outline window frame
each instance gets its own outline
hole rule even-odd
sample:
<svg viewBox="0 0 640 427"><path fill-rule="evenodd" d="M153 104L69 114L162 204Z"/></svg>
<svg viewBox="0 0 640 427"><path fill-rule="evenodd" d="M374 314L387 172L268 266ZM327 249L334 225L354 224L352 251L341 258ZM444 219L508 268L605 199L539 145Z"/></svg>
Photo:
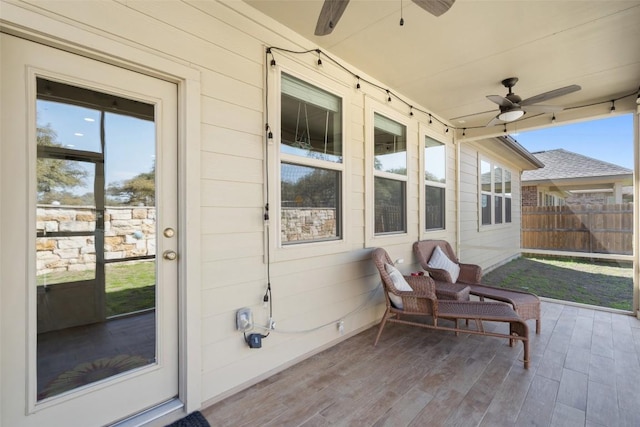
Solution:
<svg viewBox="0 0 640 427"><path fill-rule="evenodd" d="M300 65L282 60L272 71L268 82L270 93L275 94L269 98L268 108L276 113L269 115L267 122L274 137L267 140L266 155L268 180L270 189L266 190L265 199L272 208L267 211L271 225L264 231L269 234L269 239L265 242L271 249L271 261L282 261L343 251L348 243L349 229L348 215L349 209L347 193L350 183L348 172L349 166L348 133L349 107L350 103L349 94L345 86L325 76L315 75ZM322 160L281 152L282 88L282 74L286 74L341 99L342 149L342 162ZM282 164L288 164L339 172L339 180L337 217L339 237L321 239L287 243L282 241L282 213L281 170Z"/></svg>
<svg viewBox="0 0 640 427"><path fill-rule="evenodd" d="M514 184L513 179L515 175L513 169L507 167L501 163L482 155L478 155L478 175L478 225L480 229L484 228L493 227L509 226L513 224L513 196ZM483 163L488 164L490 175L490 183L488 191L483 188ZM490 222L484 222L483 211L483 197L488 197L490 210L489 214ZM496 181L496 172L500 170L500 185L497 190ZM500 212L496 212L496 208L499 200ZM507 182L509 182L509 187L512 191L507 193ZM508 175L510 180L505 179Z"/></svg>
<svg viewBox="0 0 640 427"><path fill-rule="evenodd" d="M415 120L407 115L393 109L390 105L379 102L366 96L365 101L365 118L364 122L365 130L364 146L365 164L365 187L364 191L365 205L365 246L376 246L384 244L406 243L410 234L411 221L409 216L418 209L414 185L415 166L413 162L416 158L415 148L416 142ZM375 135L374 131L376 114L404 126L406 134L406 175L402 175L376 170L374 161L375 157L374 147ZM375 178L389 179L402 182L404 186L404 231L375 234Z"/></svg>
<svg viewBox="0 0 640 427"><path fill-rule="evenodd" d="M421 233L430 233L446 231L448 222L447 217L447 212L449 176L448 170L449 166L449 147L442 137L428 132L424 129L421 129L420 136L420 180L421 184L420 201L420 227ZM426 142L427 138L442 145L444 149L444 183L440 182L428 180L426 172L426 149L427 151ZM427 228L426 195L427 187L437 188L441 188L444 194L442 209L443 223L442 227Z"/></svg>

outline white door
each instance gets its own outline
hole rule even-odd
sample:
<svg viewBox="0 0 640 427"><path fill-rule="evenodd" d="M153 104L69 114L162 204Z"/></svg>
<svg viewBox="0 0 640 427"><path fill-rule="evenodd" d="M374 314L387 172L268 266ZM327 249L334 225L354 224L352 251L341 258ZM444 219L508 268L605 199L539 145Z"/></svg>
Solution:
<svg viewBox="0 0 640 427"><path fill-rule="evenodd" d="M177 85L85 57L2 34L0 189L0 324L1 426L106 426L178 397L178 336Z"/></svg>

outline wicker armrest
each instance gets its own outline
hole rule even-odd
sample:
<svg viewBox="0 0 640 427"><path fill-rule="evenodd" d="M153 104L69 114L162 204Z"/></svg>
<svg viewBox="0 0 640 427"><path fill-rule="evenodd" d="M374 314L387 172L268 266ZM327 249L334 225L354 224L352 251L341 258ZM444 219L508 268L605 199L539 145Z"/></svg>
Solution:
<svg viewBox="0 0 640 427"><path fill-rule="evenodd" d="M446 270L442 269L436 269L428 267L424 268L434 280L444 282L452 283L451 277L450 275Z"/></svg>
<svg viewBox="0 0 640 427"><path fill-rule="evenodd" d="M434 299L436 298L435 289L435 284L432 278L425 276L404 276L405 279L410 286L414 290L415 296L421 295L421 296L429 298Z"/></svg>
<svg viewBox="0 0 640 427"><path fill-rule="evenodd" d="M458 282L461 282L474 284L478 284L481 282L482 274L482 269L479 265L459 263L460 273L458 278Z"/></svg>

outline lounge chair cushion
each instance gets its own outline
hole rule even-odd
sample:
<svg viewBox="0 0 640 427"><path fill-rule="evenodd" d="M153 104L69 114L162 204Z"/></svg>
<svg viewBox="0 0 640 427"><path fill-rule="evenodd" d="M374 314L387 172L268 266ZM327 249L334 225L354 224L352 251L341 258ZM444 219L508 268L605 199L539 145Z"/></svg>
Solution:
<svg viewBox="0 0 640 427"><path fill-rule="evenodd" d="M403 276L400 271L390 264L385 263L385 269L391 278L394 286L398 291L413 291L413 290ZM403 309L403 305L401 297L390 292L388 292L389 298L394 305L399 309Z"/></svg>
<svg viewBox="0 0 640 427"><path fill-rule="evenodd" d="M439 246L436 246L430 259L428 263L428 267L435 269L442 269L446 270L450 274L452 284L456 282L460 273L460 267L454 262L449 259Z"/></svg>

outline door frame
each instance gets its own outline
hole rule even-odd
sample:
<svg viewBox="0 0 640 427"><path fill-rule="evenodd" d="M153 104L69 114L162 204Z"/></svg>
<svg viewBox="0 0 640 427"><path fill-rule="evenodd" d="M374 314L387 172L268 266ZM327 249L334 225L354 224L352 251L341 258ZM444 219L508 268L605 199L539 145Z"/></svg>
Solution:
<svg viewBox="0 0 640 427"><path fill-rule="evenodd" d="M196 69L117 40L94 29L84 29L39 13L10 3L2 2L3 15L0 21L0 31L41 44L93 59L122 68L174 83L178 89L178 212L180 233L177 237L179 246L178 283L179 403L164 409L147 411L121 425L136 424L160 418L163 423L168 423L200 408L202 402L201 391L201 317L200 302L201 296L200 175L200 125L201 121L200 100L200 72ZM0 340L0 363L3 350Z"/></svg>

